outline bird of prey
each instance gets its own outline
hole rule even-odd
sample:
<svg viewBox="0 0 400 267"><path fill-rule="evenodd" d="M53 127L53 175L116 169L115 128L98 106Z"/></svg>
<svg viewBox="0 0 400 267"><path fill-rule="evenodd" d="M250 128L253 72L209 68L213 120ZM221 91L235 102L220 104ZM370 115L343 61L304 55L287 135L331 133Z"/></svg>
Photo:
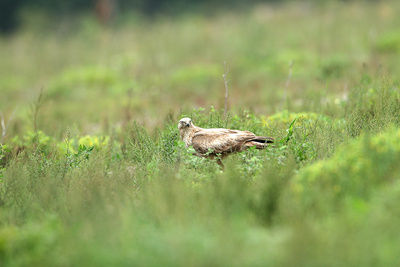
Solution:
<svg viewBox="0 0 400 267"><path fill-rule="evenodd" d="M208 157L214 159L217 155L217 163L223 167L221 159L230 154L237 152L241 152L253 146L257 149L265 149L269 144L275 142L273 137L256 136L253 132L218 128L205 129L195 126L192 122L190 118L184 118L179 121L178 126L180 133L181 139L185 142L186 148L192 146L196 153L194 155L201 157Z"/></svg>

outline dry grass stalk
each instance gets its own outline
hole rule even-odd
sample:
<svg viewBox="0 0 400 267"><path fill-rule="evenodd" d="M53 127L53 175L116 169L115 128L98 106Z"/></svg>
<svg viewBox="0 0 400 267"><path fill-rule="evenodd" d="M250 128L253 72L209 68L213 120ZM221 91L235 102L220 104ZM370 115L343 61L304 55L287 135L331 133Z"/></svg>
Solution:
<svg viewBox="0 0 400 267"><path fill-rule="evenodd" d="M224 72L223 76L225 88L225 98L224 115L226 118L227 114L227 106L228 90L228 85L227 85L229 81L229 80L226 79L226 77L229 71L229 68L226 67L226 63L224 60Z"/></svg>
<svg viewBox="0 0 400 267"><path fill-rule="evenodd" d="M15 117L14 114L15 116L16 107L15 109L11 115L11 116L8 121L6 125L5 121L4 116L2 112L0 110L1 122L0 122L2 129L2 135L0 144L2 144L3 143L6 136L7 129L10 123Z"/></svg>

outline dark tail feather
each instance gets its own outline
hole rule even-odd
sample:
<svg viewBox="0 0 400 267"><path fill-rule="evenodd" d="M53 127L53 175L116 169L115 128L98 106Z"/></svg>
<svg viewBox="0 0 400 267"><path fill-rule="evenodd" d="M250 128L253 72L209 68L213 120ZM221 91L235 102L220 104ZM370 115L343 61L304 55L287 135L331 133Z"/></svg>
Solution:
<svg viewBox="0 0 400 267"><path fill-rule="evenodd" d="M270 137L265 137L257 136L256 138L249 140L245 143L245 146L249 147L254 146L257 148L255 149L265 149L265 148L270 146L269 143L274 143L274 138Z"/></svg>
<svg viewBox="0 0 400 267"><path fill-rule="evenodd" d="M270 137L256 136L258 137L256 137L253 139L252 139L248 141L253 141L261 143L274 143L274 138Z"/></svg>

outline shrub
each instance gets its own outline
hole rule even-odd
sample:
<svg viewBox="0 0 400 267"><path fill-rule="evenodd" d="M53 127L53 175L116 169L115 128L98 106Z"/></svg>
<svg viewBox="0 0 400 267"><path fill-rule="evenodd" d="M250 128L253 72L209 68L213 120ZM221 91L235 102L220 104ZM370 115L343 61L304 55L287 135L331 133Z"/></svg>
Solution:
<svg viewBox="0 0 400 267"><path fill-rule="evenodd" d="M22 137L18 136L12 138L10 147L12 147L18 150L27 148L34 147L46 154L49 154L51 149L52 145L55 145L55 140L41 131L33 132L35 131L27 131Z"/></svg>
<svg viewBox="0 0 400 267"><path fill-rule="evenodd" d="M284 110L266 118L262 118L262 122L267 126L272 125L279 123L285 124L286 125L290 124L293 120L296 120L296 126L300 126L304 124L315 123L317 120L323 122L327 123L331 123L333 120L330 118L324 115L311 112L293 113L288 111L288 110Z"/></svg>
<svg viewBox="0 0 400 267"><path fill-rule="evenodd" d="M293 204L298 208L300 212L320 216L330 214L335 214L340 211L346 206L360 211L365 210L373 192L382 186L394 181L400 174L400 167L398 163L400 160L400 130L393 130L373 137L366 134L338 150L331 159L320 161L301 170L292 182L289 192L294 195Z"/></svg>
<svg viewBox="0 0 400 267"><path fill-rule="evenodd" d="M400 112L399 108L400 100L400 92L399 88L390 83L387 78L383 78L381 82L377 83L372 83L370 78L365 75L362 79L359 85L355 86L350 92L349 96L349 100L346 105L346 110L345 115L346 119L347 131L353 137L357 136L363 132L370 131L374 133L378 133L384 131L394 125L400 125Z"/></svg>
<svg viewBox="0 0 400 267"><path fill-rule="evenodd" d="M321 66L321 70L320 70L322 78L339 78L343 76L348 68L350 64L347 58L339 55L336 55L336 56L328 58L322 61Z"/></svg>
<svg viewBox="0 0 400 267"><path fill-rule="evenodd" d="M377 51L382 52L391 53L395 53L400 51L400 32L398 31L392 31L384 34L378 37L376 44L376 47Z"/></svg>

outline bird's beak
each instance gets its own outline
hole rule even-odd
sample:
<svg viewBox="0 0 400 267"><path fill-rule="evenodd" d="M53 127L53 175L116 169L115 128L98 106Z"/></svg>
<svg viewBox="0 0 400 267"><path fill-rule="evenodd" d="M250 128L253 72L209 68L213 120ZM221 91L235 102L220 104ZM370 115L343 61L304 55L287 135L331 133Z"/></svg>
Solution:
<svg viewBox="0 0 400 267"><path fill-rule="evenodd" d="M183 121L180 121L180 122L183 126L184 127L189 127L190 125L191 124Z"/></svg>

